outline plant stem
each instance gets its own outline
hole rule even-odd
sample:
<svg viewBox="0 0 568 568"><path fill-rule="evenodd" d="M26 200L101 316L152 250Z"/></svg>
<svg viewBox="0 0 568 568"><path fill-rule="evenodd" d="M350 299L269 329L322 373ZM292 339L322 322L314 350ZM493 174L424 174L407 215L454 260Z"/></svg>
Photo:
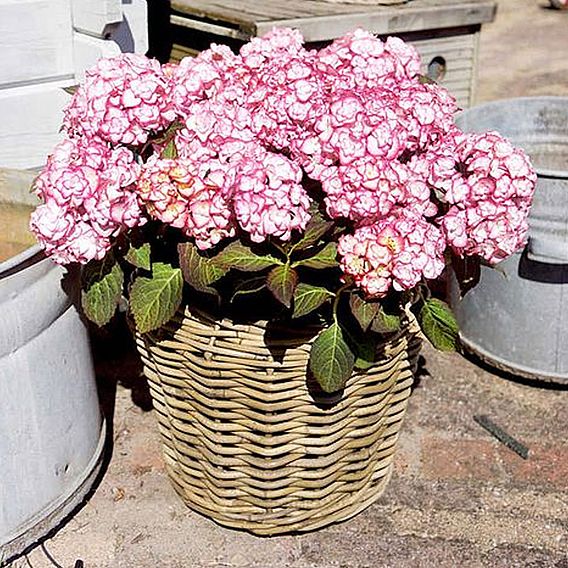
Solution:
<svg viewBox="0 0 568 568"><path fill-rule="evenodd" d="M291 251L289 252L281 245L275 241L271 241L271 243L282 255L286 257L287 261L287 264L291 263L290 262L290 255Z"/></svg>
<svg viewBox="0 0 568 568"><path fill-rule="evenodd" d="M335 323L338 323L338 319L337 314L338 306L341 294L347 289L350 288L351 284L343 284L345 285L341 286L335 294L335 297L332 308L332 312L333 318Z"/></svg>

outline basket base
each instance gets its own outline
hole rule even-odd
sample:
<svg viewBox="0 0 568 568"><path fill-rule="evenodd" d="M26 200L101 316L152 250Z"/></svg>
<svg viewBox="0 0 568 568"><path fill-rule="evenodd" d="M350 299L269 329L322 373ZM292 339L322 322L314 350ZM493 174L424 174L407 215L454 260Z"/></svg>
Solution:
<svg viewBox="0 0 568 568"><path fill-rule="evenodd" d="M262 513L255 515L255 520L245 521L241 515L237 515L231 510L223 511L218 508L212 509L208 500L196 500L194 495L188 497L187 489L177 481L179 477L171 468L166 458L166 468L171 483L174 489L188 508L224 527L232 529L242 530L258 536L281 536L289 534L311 532L333 524L344 522L359 514L373 504L382 496L388 485L393 471L392 462L385 470L381 480L370 491L369 488L351 494L347 496L341 495L332 503L337 510L333 516L326 513L318 516L312 511L309 522L304 519L296 523L290 522L284 527L282 522L287 515L294 516L296 512L284 510L280 512L272 510L268 510L264 513L265 521ZM272 523L271 519L278 519L278 523Z"/></svg>

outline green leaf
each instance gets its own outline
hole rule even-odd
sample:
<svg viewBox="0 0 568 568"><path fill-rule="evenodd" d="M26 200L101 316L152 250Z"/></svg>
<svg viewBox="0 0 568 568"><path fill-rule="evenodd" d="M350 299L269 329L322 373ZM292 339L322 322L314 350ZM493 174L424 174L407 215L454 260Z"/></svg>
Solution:
<svg viewBox="0 0 568 568"><path fill-rule="evenodd" d="M262 270L271 266L284 264L283 262L276 258L269 255L260 256L255 254L250 248L237 241L231 243L217 255L211 259L216 265L226 268L227 270L232 268L244 271L250 271L252 272Z"/></svg>
<svg viewBox="0 0 568 568"><path fill-rule="evenodd" d="M459 328L454 316L448 305L442 301L437 299L430 299L425 301L418 315L418 320L423 332L434 347L442 351L455 351L457 347Z"/></svg>
<svg viewBox="0 0 568 568"><path fill-rule="evenodd" d="M353 315L359 324L363 332L367 331L373 320L380 310L380 304L377 302L366 301L357 294L354 293L350 295L349 302L350 308Z"/></svg>
<svg viewBox="0 0 568 568"><path fill-rule="evenodd" d="M297 286L293 296L294 306L292 317L296 318L304 316L310 313L318 308L327 300L334 296L334 294L325 288L303 283L297 284Z"/></svg>
<svg viewBox="0 0 568 568"><path fill-rule="evenodd" d="M80 85L76 84L78 85L73 85L66 87L64 87L61 89L71 95L74 95L77 91L79 89Z"/></svg>
<svg viewBox="0 0 568 568"><path fill-rule="evenodd" d="M276 298L288 308L290 308L293 295L298 283L298 276L295 270L293 270L289 264L274 267L268 274L266 283L269 289Z"/></svg>
<svg viewBox="0 0 568 568"><path fill-rule="evenodd" d="M147 270L151 270L151 260L150 256L151 250L149 243L143 243L140 247L136 247L132 244L130 244L129 248L124 258L131 264L136 267L141 268Z"/></svg>
<svg viewBox="0 0 568 568"><path fill-rule="evenodd" d="M219 265L211 259L201 255L198 248L190 242L178 243L178 251L180 267L185 281L196 290L217 295L218 293L216 289L209 285L218 280L228 272L228 268Z"/></svg>
<svg viewBox="0 0 568 568"><path fill-rule="evenodd" d="M418 76L418 80L420 84L436 84L436 81L426 75L419 74Z"/></svg>
<svg viewBox="0 0 568 568"><path fill-rule="evenodd" d="M355 361L355 357L347 342L343 331L338 323L334 323L321 332L312 345L309 362L309 368L321 387L325 392L330 393L340 390L345 386L347 379L351 376Z"/></svg>
<svg viewBox="0 0 568 568"><path fill-rule="evenodd" d="M172 136L167 143L163 150L162 149L161 158L166 159L176 159L178 156L177 148L175 142L175 138Z"/></svg>
<svg viewBox="0 0 568 568"><path fill-rule="evenodd" d="M151 277L145 277L139 276L134 282L130 291L130 306L137 329L141 334L158 328L172 318L181 303L183 283L182 272L179 268L175 268L168 264L162 263L153 263Z"/></svg>
<svg viewBox="0 0 568 568"><path fill-rule="evenodd" d="M367 370L374 365L375 361L377 346L377 341L369 334L367 334L363 337L359 337L355 345L355 349L357 357L355 363L355 367L362 370Z"/></svg>
<svg viewBox="0 0 568 568"><path fill-rule="evenodd" d="M381 306L370 326L372 331L379 333L392 333L398 331L401 326L401 318L399 315L387 313Z"/></svg>
<svg viewBox="0 0 568 568"><path fill-rule="evenodd" d="M294 267L298 266L302 266L310 268L318 269L333 268L338 266L339 264L337 260L337 244L333 242L330 242L316 254L310 257L296 261L293 265Z"/></svg>
<svg viewBox="0 0 568 568"><path fill-rule="evenodd" d="M314 207L314 212L308 222L301 239L293 245L291 250L301 250L315 244L324 236L326 232L332 228L334 224L332 221L326 220L318 209Z"/></svg>
<svg viewBox="0 0 568 568"><path fill-rule="evenodd" d="M82 277L81 303L84 314L87 318L100 326L105 325L114 315L122 294L124 279L124 273L112 254L108 254L105 258L99 261L92 261L87 264L83 272Z"/></svg>

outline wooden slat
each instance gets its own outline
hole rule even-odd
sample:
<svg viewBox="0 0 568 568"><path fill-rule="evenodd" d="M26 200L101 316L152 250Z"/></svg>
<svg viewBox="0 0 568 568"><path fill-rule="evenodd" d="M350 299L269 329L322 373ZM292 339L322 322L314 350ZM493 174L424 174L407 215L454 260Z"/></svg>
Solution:
<svg viewBox="0 0 568 568"><path fill-rule="evenodd" d="M464 35L445 37L434 37L422 39L416 39L412 41L416 45L421 45L425 46L429 45L436 46L440 49L451 50L473 50L475 46L475 40L474 42L475 35L470 32L470 33Z"/></svg>
<svg viewBox="0 0 568 568"><path fill-rule="evenodd" d="M251 35L240 30L230 27L222 26L204 21L182 17L174 14L170 19L172 24L187 28L221 36L228 37L245 41L251 38Z"/></svg>
<svg viewBox="0 0 568 568"><path fill-rule="evenodd" d="M451 91L456 99L459 109L465 109L471 106L471 93L469 89L465 89L457 92Z"/></svg>
<svg viewBox="0 0 568 568"><path fill-rule="evenodd" d="M469 69L457 69L453 68L451 60L447 68L446 73L441 83L449 89L451 84L459 84L467 86L469 89L469 83L472 72L471 65Z"/></svg>
<svg viewBox="0 0 568 568"><path fill-rule="evenodd" d="M182 15L193 16L216 21L219 25L227 24L251 35L262 35L275 26L288 26L297 28L303 33L306 41L323 41L335 38L357 27L361 26L376 34L387 34L479 24L493 20L495 12L495 2L488 0L455 0L451 2L444 0L413 0L408 3L395 6L377 6L331 3L314 0L264 0L260 2L256 0L172 0L172 9Z"/></svg>
<svg viewBox="0 0 568 568"><path fill-rule="evenodd" d="M344 4L331 4L317 0L269 0L265 2L259 2L252 0L172 0L172 9L181 13L241 24L247 25L259 21L267 21L303 17L323 16L331 14L355 13L365 11L369 8Z"/></svg>
<svg viewBox="0 0 568 568"><path fill-rule="evenodd" d="M435 57L441 57L445 59L447 68L453 72L463 71L471 74L473 66L473 58L465 59L459 59L453 58L448 52L438 52L435 55L420 53L425 69Z"/></svg>
<svg viewBox="0 0 568 568"><path fill-rule="evenodd" d="M474 105L476 100L477 78L478 69L479 53L479 44L480 32L476 32L473 39L474 43L473 63L472 70L472 74L470 80L470 106Z"/></svg>
<svg viewBox="0 0 568 568"><path fill-rule="evenodd" d="M180 44L174 43L172 47L170 58L170 62L178 62L182 59L186 57L194 57L198 55L199 51Z"/></svg>
<svg viewBox="0 0 568 568"><path fill-rule="evenodd" d="M349 14L303 19L283 20L275 22L257 22L255 35L261 36L268 32L274 26L291 27L299 29L303 35L306 42L323 41L343 35L359 27L363 27L374 34L385 35L439 28L450 28L456 24L455 11L450 7L445 9L430 9L422 12L417 10L403 14L386 14L376 11L363 14ZM484 21L483 12L479 7L464 14L459 21L459 25L478 25L480 20Z"/></svg>

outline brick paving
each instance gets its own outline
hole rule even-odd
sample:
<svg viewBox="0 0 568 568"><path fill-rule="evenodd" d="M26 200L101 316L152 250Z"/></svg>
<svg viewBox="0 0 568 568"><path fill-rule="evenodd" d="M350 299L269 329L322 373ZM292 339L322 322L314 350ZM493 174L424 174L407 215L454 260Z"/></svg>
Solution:
<svg viewBox="0 0 568 568"><path fill-rule="evenodd" d="M440 354L427 347L423 351L423 371L411 399L400 441L393 478L381 500L352 520L306 535L265 539L222 528L187 509L176 496L166 478L153 416L148 410L136 363L119 352L98 358L103 398L112 411L114 448L111 462L98 489L81 511L51 539L18 563L29 568L70 567L99 568L382 568L511 568L568 568L568 391L530 386L500 377L456 354ZM537 94L568 94L568 12L554 12L537 0L501 0L498 21L483 30L478 100ZM496 440L472 418L484 413L530 449L526 461Z"/></svg>

